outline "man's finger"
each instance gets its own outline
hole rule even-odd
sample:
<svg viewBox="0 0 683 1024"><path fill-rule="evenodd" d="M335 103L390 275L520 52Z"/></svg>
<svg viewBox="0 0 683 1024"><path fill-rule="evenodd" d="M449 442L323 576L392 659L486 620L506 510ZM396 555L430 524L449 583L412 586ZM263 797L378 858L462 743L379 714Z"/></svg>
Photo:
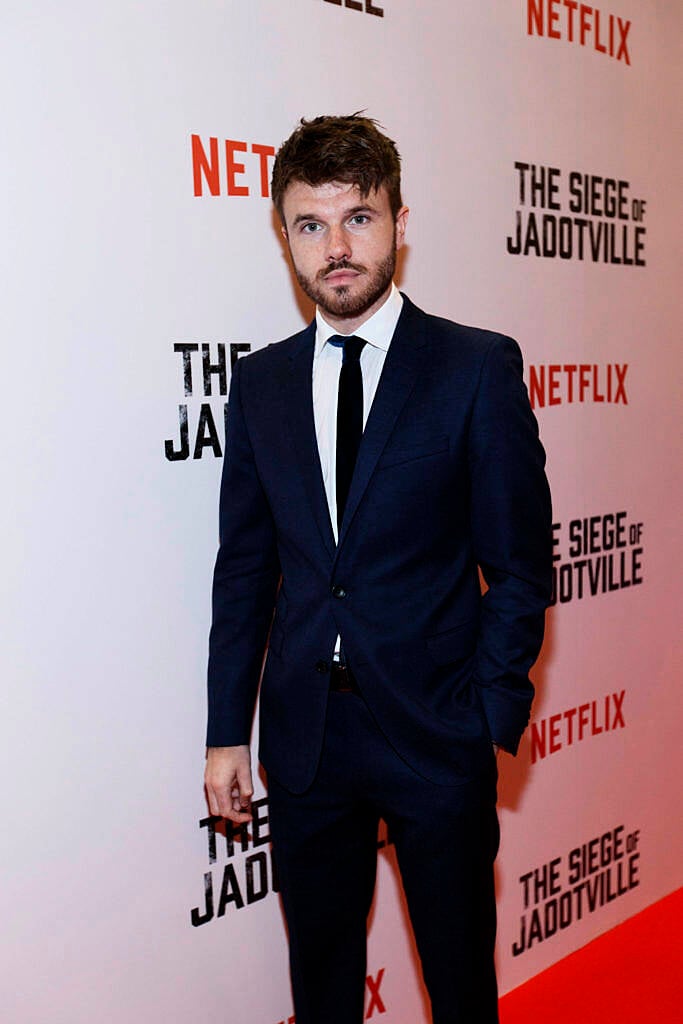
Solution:
<svg viewBox="0 0 683 1024"><path fill-rule="evenodd" d="M238 808L231 808L222 816L238 825L246 824L252 821L252 815L250 810L244 810L239 808L239 805Z"/></svg>
<svg viewBox="0 0 683 1024"><path fill-rule="evenodd" d="M253 791L253 786L250 766L248 762L238 766L236 774L237 776L237 788L239 792L239 803L242 809L246 811L250 808Z"/></svg>
<svg viewBox="0 0 683 1024"><path fill-rule="evenodd" d="M224 795L216 792L215 790L207 785L206 790L209 808L211 814L217 817L223 817L237 824L242 824L250 822L252 817L250 810L244 810L239 799L231 799L231 795L226 792Z"/></svg>

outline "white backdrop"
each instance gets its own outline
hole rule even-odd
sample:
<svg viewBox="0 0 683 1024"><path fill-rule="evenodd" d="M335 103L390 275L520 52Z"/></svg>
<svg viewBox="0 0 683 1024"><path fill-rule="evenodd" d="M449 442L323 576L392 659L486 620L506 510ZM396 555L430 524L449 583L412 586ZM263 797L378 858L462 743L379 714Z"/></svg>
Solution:
<svg viewBox="0 0 683 1024"><path fill-rule="evenodd" d="M236 343L258 348L299 328L310 313L296 295L261 184L262 146L278 146L302 115L367 109L398 143L404 158L404 194L412 212L400 284L420 306L436 313L515 335L523 346L546 449L555 510L559 596L538 670L534 726L517 757L502 764L499 968L506 991L680 885L680 569L681 446L680 424L682 9L666 0L622 0L575 15L560 1L500 0L491 4L386 0L352 6L325 0L120 0L115 4L27 2L2 9L2 317L4 381L3 637L3 974L0 1009L7 1024L224 1020L276 1024L292 1014L283 923L270 871L265 801L260 829L242 848L217 835L214 860L202 791L205 662L220 469L208 409L222 441L220 380L204 395L201 345L213 364ZM368 1018L401 1024L426 1020L389 847L383 851L369 950ZM604 181L594 182L593 210L570 209L570 173L622 181L623 217L604 215ZM193 186L192 134L209 156L217 139L219 196ZM538 255L530 216L562 219L563 258ZM167 459L164 442L180 451L180 406L187 407L189 458ZM521 195L518 163L534 165L539 190ZM604 261L604 234L618 259L638 254L642 266ZM514 255L517 211L531 249ZM589 552L578 542L583 518L594 518ZM192 394L183 385L183 344L192 370ZM228 195L225 140L232 140L232 178ZM205 874L213 885L213 917L205 905ZM617 829L616 836L583 851L582 845Z"/></svg>

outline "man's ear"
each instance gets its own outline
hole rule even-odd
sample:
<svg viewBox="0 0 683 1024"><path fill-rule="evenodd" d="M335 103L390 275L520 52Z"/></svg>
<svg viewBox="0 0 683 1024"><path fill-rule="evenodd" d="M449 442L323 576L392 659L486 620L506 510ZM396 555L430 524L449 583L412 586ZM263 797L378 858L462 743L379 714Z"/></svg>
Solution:
<svg viewBox="0 0 683 1024"><path fill-rule="evenodd" d="M403 246L405 238L405 234L409 213L410 212L408 207L403 206L398 212L396 216L396 249L398 250Z"/></svg>

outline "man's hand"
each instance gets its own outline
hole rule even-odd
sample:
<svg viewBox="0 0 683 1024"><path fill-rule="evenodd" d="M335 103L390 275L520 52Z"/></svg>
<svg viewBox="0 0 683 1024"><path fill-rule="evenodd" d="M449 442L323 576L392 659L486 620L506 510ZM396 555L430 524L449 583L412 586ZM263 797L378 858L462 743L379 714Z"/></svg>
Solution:
<svg viewBox="0 0 683 1024"><path fill-rule="evenodd" d="M243 824L252 820L250 807L253 790L251 767L250 749L248 745L207 748L206 766L204 779L210 812L214 815L224 817L237 824Z"/></svg>

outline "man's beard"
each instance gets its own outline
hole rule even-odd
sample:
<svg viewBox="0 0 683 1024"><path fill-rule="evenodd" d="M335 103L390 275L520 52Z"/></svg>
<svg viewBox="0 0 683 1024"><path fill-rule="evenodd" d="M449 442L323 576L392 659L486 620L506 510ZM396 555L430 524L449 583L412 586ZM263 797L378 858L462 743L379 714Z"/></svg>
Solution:
<svg viewBox="0 0 683 1024"><path fill-rule="evenodd" d="M318 305L322 312L338 318L356 318L363 315L388 289L393 279L396 265L396 250L394 246L390 252L370 273L360 293L352 295L350 287L346 285L334 286L332 292L323 290L322 282L329 273L345 269L353 270L368 275L367 267L344 260L327 266L312 279L301 273L294 264L294 269L298 281L305 294Z"/></svg>

